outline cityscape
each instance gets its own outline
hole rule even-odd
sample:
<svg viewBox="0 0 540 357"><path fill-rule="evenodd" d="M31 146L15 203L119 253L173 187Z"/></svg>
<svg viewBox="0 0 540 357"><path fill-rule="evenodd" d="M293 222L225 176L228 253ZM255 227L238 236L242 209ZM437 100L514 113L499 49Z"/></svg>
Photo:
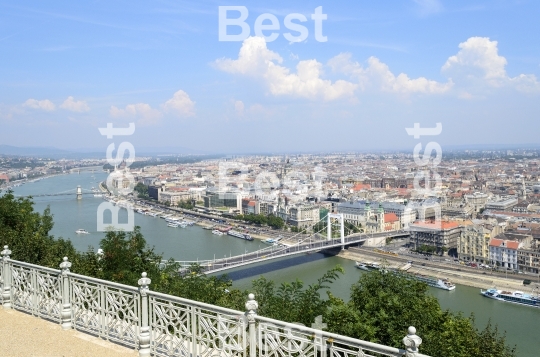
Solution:
<svg viewBox="0 0 540 357"><path fill-rule="evenodd" d="M6 53L0 115L0 328L6 340L6 356L48 355L53 356L295 356L534 357L540 347L535 334L540 314L540 144L538 138L540 42L528 35L537 29L538 4L506 0L495 3L410 0L392 6L359 2L350 6L307 0L292 4L177 2L45 5L36 2L15 6L3 4L5 27L0 26L0 48ZM446 29L461 23L451 34Z"/></svg>

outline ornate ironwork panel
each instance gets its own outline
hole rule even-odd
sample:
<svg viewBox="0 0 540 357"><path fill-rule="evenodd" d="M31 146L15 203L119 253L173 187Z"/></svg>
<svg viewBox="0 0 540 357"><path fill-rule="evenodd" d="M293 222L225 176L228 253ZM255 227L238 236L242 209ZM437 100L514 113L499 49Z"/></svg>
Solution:
<svg viewBox="0 0 540 357"><path fill-rule="evenodd" d="M293 325L285 326L280 326L264 322L259 322L257 330L258 334L258 348L259 356L272 357L287 357L291 356L298 357L318 357L318 351L325 352L326 350L322 344L320 339L318 340L319 344L315 344L315 336L306 334L294 329Z"/></svg>
<svg viewBox="0 0 540 357"><path fill-rule="evenodd" d="M193 356L205 357L216 356L239 356L246 357L246 330L247 326L241 312L236 315L227 314L212 310L207 310L198 306L184 303L171 299L155 296L150 292L149 297L151 340L151 351L154 356L180 356L184 357Z"/></svg>
<svg viewBox="0 0 540 357"><path fill-rule="evenodd" d="M61 278L58 272L50 272L46 270L39 270L32 268L11 263L12 307L31 313L34 315L54 320L60 322L61 318L62 291L61 288Z"/></svg>
<svg viewBox="0 0 540 357"><path fill-rule="evenodd" d="M388 347L359 340L355 343L353 339L340 339L335 335L331 335L323 331L315 332L311 331L307 332L300 328L295 328L294 324L281 323L277 324L260 321L258 321L257 329L258 339L258 357L379 357L384 356L401 357L402 353L393 350L397 350Z"/></svg>
<svg viewBox="0 0 540 357"><path fill-rule="evenodd" d="M138 336L140 324L140 296L136 290L128 290L109 286L93 280L78 278L71 276L70 279L72 312L73 310L72 324L74 328L91 333L108 340L118 342L135 348L138 347Z"/></svg>

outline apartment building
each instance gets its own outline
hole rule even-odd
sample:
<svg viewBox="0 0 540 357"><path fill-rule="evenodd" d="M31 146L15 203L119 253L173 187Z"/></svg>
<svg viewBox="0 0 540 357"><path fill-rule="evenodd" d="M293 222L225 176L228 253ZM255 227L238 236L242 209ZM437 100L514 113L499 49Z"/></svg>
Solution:
<svg viewBox="0 0 540 357"><path fill-rule="evenodd" d="M444 221L419 221L409 225L410 235L410 243L416 248L417 248L423 245L435 247L439 249L445 248L449 250L452 249L457 249L458 242L462 233L462 227L457 221Z"/></svg>
<svg viewBox="0 0 540 357"><path fill-rule="evenodd" d="M473 224L465 225L463 227L463 231L458 242L458 254L459 258L468 261L489 264L490 262L489 246L491 239L502 233L503 229L496 221L481 221L475 220Z"/></svg>

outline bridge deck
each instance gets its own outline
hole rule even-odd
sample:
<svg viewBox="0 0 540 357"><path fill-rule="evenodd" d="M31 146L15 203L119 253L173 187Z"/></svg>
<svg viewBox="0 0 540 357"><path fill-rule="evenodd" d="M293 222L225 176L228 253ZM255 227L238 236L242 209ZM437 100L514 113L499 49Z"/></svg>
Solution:
<svg viewBox="0 0 540 357"><path fill-rule="evenodd" d="M274 259L296 255L315 252L323 250L338 248L342 246L348 246L360 243L371 238L378 237L395 237L409 234L402 231L390 231L371 234L357 234L345 237L343 245L340 239L326 240L312 239L314 240L304 240L298 244L287 247L269 247L263 250L222 259L218 259L213 261L201 261L197 262L203 269L204 273L215 273L247 265ZM180 262L185 267L189 266L189 262Z"/></svg>

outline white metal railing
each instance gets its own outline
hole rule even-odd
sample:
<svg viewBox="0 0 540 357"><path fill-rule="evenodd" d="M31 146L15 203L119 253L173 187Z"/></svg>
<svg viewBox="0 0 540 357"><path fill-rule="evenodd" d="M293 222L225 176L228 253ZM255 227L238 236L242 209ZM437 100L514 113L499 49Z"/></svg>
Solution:
<svg viewBox="0 0 540 357"><path fill-rule="evenodd" d="M260 316L256 313L258 305L253 294L249 295L245 305L246 311L233 310L148 290L151 281L144 272L138 282L139 288L70 273L71 264L66 257L60 265L60 270L48 268L9 259L11 252L6 245L1 253L0 276L0 301L5 309L13 308L60 323L63 329L74 329L92 334L104 339L129 346L139 351L139 356L246 357L355 357L364 356L429 357L418 353L418 347L422 342L414 327L409 327L408 334L402 339L406 349L399 349L322 331L324 324L319 320L312 328Z"/></svg>

